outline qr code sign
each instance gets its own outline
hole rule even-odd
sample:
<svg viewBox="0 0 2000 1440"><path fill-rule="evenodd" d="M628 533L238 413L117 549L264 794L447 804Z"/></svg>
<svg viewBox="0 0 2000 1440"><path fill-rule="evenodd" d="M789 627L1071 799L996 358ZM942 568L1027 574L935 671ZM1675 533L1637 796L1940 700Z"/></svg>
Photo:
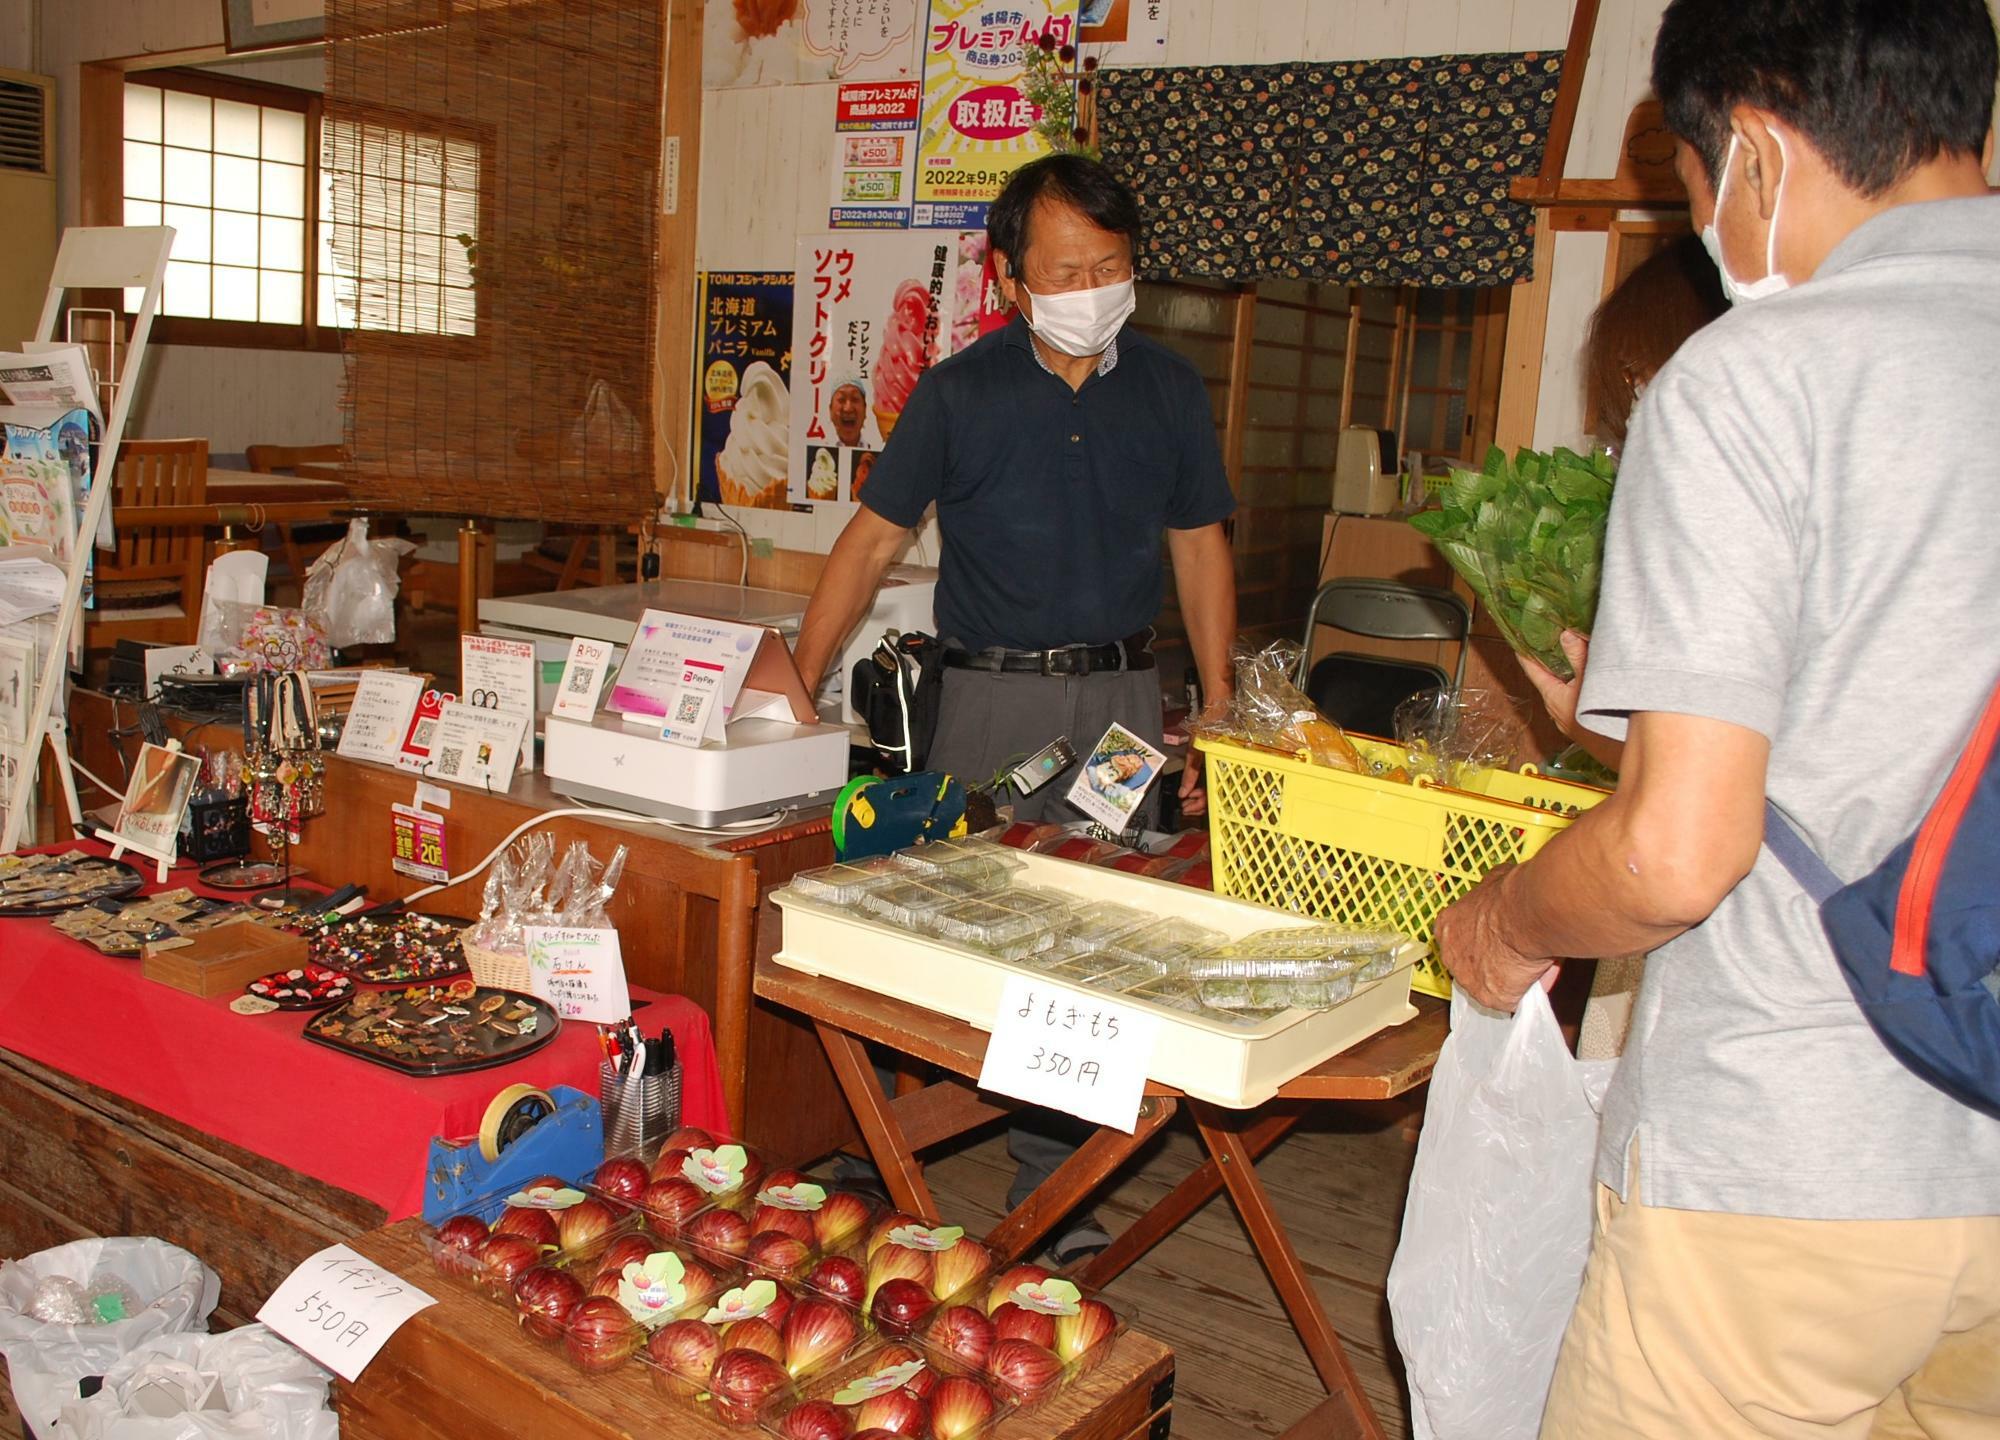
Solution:
<svg viewBox="0 0 2000 1440"><path fill-rule="evenodd" d="M446 747L441 750L439 761L439 769L448 774L457 774L463 765L463 752L461 747Z"/></svg>
<svg viewBox="0 0 2000 1440"><path fill-rule="evenodd" d="M693 725L701 715L701 696L683 693L678 699L674 718L677 725Z"/></svg>
<svg viewBox="0 0 2000 1440"><path fill-rule="evenodd" d="M437 727L437 721L433 717L417 721L410 742L416 747L427 750L432 742L432 737Z"/></svg>
<svg viewBox="0 0 2000 1440"><path fill-rule="evenodd" d="M595 671L588 667L576 667L571 673L568 688L569 693L583 694L588 692Z"/></svg>

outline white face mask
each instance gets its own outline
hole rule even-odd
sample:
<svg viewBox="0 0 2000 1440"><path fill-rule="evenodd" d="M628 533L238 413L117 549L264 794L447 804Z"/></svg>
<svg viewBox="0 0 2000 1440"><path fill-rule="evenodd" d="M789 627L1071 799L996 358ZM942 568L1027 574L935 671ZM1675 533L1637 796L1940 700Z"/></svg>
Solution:
<svg viewBox="0 0 2000 1440"><path fill-rule="evenodd" d="M1733 305L1769 297L1790 289L1792 284L1777 266L1777 234L1785 182L1790 177L1789 157L1781 132L1773 127L1770 131L1786 163L1773 202L1773 212L1767 235L1767 272L1764 277L1747 283L1737 280L1729 270L1714 219L1702 230L1701 241L1717 267L1726 299ZM1721 181L1717 192L1715 215L1720 216L1740 138L1732 131Z"/></svg>
<svg viewBox="0 0 2000 1440"><path fill-rule="evenodd" d="M1136 308L1134 280L1127 280L1090 289L1040 295L1021 287L1033 304L1028 323L1036 335L1060 352L1083 359L1102 355Z"/></svg>

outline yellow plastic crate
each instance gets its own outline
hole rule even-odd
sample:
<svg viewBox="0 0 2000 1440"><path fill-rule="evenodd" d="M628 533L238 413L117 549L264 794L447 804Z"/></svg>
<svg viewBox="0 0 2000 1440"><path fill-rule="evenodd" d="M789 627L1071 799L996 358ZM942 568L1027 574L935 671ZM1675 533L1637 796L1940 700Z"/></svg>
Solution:
<svg viewBox="0 0 2000 1440"><path fill-rule="evenodd" d="M1576 815L1607 797L1608 791L1535 773L1489 770L1475 777L1469 789L1406 783L1353 774L1226 742L1203 740L1215 891L1334 922L1394 929L1424 942L1429 952L1417 967L1412 988L1441 997L1450 996L1450 978L1437 959L1431 928L1437 914L1503 862L1528 860ZM1385 742L1350 736L1366 757L1396 763L1397 748Z"/></svg>

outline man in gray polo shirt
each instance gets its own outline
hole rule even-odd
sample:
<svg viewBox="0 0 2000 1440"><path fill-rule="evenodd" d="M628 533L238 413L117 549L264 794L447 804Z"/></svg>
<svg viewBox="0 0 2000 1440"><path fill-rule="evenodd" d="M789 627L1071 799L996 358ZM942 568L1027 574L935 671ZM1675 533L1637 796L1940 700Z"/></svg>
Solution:
<svg viewBox="0 0 2000 1440"><path fill-rule="evenodd" d="M1679 167L1736 309L1688 341L1646 392L1612 506L1600 612L1576 709L1587 727L1625 739L1621 790L1527 864L1495 877L1440 918L1443 958L1472 997L1508 1010L1561 959L1653 951L1603 1123L1597 1241L1551 1392L1544 1437L2000 1436L2000 1126L1907 1072L1874 1037L1842 980L1808 899L1759 841L1767 793L1844 879L1867 872L1920 821L2000 672L2000 198L1987 195L1997 43L1983 0L1673 0L1655 45L1654 84L1681 144Z"/></svg>

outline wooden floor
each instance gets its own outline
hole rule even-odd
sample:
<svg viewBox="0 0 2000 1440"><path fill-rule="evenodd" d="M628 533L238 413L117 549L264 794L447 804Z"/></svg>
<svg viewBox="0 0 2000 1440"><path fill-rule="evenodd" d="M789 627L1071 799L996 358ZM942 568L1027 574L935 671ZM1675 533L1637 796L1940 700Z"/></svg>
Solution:
<svg viewBox="0 0 2000 1440"><path fill-rule="evenodd" d="M1114 1283L1106 1295L1124 1317L1177 1350L1174 1436L1179 1440L1216 1440L1279 1435L1324 1395L1226 1196L1220 1196ZM1415 1146L1404 1135L1406 1109L1382 1105L1326 1108L1268 1155L1258 1167L1389 1437L1409 1437L1406 1400L1383 1290L1397 1235ZM932 1162L925 1171L945 1218L978 1233L998 1219L1013 1169L1002 1133L992 1133ZM1192 1129L1176 1117L1176 1124L1115 1182L1098 1208L1108 1228L1116 1231L1192 1169L1202 1156Z"/></svg>

